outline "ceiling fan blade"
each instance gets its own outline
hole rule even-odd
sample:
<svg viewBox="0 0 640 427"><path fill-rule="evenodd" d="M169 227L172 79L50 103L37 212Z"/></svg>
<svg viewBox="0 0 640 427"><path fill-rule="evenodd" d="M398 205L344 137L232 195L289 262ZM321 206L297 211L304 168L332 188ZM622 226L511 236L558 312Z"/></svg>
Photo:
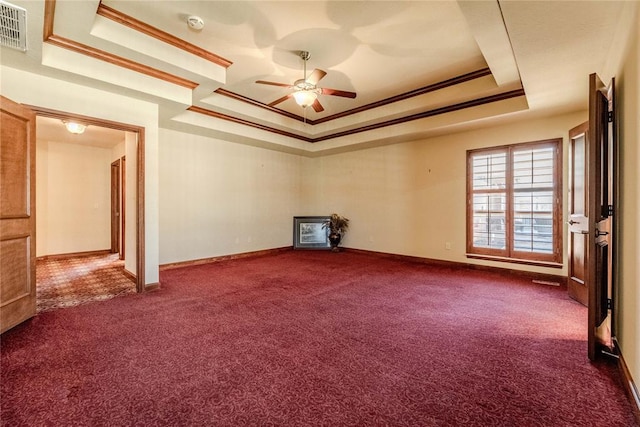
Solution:
<svg viewBox="0 0 640 427"><path fill-rule="evenodd" d="M292 94L288 94L268 104L268 106L274 106L286 100L292 96Z"/></svg>
<svg viewBox="0 0 640 427"><path fill-rule="evenodd" d="M318 69L314 69L312 73L307 77L306 82L312 85L316 85L327 73L325 71Z"/></svg>
<svg viewBox="0 0 640 427"><path fill-rule="evenodd" d="M318 99L317 99L313 102L312 106L315 111L316 112L320 112L324 111L324 109L322 105L320 103Z"/></svg>
<svg viewBox="0 0 640 427"><path fill-rule="evenodd" d="M294 87L289 84L280 83L267 81L259 80L254 83L269 85L283 87L290 88Z"/></svg>
<svg viewBox="0 0 640 427"><path fill-rule="evenodd" d="M349 98L356 98L356 93L354 92L338 90L336 89L322 88L322 94Z"/></svg>

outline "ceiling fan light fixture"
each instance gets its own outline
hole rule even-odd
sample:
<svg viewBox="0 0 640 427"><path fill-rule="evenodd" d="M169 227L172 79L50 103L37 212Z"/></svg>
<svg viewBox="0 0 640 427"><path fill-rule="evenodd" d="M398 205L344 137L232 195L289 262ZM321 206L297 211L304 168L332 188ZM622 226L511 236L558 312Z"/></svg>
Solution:
<svg viewBox="0 0 640 427"><path fill-rule="evenodd" d="M294 97L297 104L302 107L305 108L312 105L316 100L318 96L317 91L313 90L300 90L293 93L293 97Z"/></svg>
<svg viewBox="0 0 640 427"><path fill-rule="evenodd" d="M85 131L87 126L86 125L75 122L69 121L63 121L64 124L67 130L68 131L73 134L81 134Z"/></svg>

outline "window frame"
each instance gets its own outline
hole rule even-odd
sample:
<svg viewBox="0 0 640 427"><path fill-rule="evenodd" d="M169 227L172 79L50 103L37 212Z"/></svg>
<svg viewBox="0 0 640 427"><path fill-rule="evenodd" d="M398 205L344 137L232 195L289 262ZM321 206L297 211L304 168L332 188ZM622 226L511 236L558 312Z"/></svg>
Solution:
<svg viewBox="0 0 640 427"><path fill-rule="evenodd" d="M467 150L467 170L466 174L467 194L466 224L467 230L466 254L468 258L476 258L512 262L561 268L563 259L562 252L563 242L562 201L562 138L551 139L519 143L478 149ZM549 147L554 149L553 165L552 206L552 253L521 251L515 249L514 223L515 223L514 195L518 193L514 183L514 154L515 150L544 148ZM490 194L491 192L500 193L505 193L505 216L504 220L505 236L505 249L481 247L473 246L474 232L474 194ZM495 190L474 190L473 185L473 158L479 155L497 154L506 153L505 189Z"/></svg>

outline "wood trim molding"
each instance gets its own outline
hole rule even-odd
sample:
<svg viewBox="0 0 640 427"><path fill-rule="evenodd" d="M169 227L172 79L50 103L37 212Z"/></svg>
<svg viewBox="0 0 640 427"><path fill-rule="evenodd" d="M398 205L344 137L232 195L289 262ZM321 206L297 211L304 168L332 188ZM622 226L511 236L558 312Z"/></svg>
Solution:
<svg viewBox="0 0 640 427"><path fill-rule="evenodd" d="M39 260L52 260L74 258L91 256L102 255L109 255L112 253L109 249L103 250L88 251L69 253L59 254L55 254L40 256L35 259Z"/></svg>
<svg viewBox="0 0 640 427"><path fill-rule="evenodd" d="M43 41L46 42L53 34L53 30L55 14L55 10L56 0L45 0L44 13L43 36Z"/></svg>
<svg viewBox="0 0 640 427"><path fill-rule="evenodd" d="M638 390L628 367L616 339L614 338L615 345L618 352L618 367L622 377L623 386L631 405L636 421L640 426L640 395L638 394Z"/></svg>
<svg viewBox="0 0 640 427"><path fill-rule="evenodd" d="M140 73L190 89L196 88L198 83L162 71L110 53L105 51L88 46L70 39L53 34L44 42L69 50L124 68Z"/></svg>
<svg viewBox="0 0 640 427"><path fill-rule="evenodd" d="M142 128L138 126L125 124L103 119L97 119L93 117L59 111L37 106L24 104L29 108L35 112L38 116L72 121L83 124L97 126L124 131L134 132L136 133L140 132Z"/></svg>
<svg viewBox="0 0 640 427"><path fill-rule="evenodd" d="M145 272L146 264L145 253L146 255L145 224L145 179L146 173L145 164L145 127L140 127L137 133L136 169L137 177L137 185L136 189L137 193L136 202L136 273L137 277L136 284L137 292L141 293L146 290L146 276Z"/></svg>
<svg viewBox="0 0 640 427"><path fill-rule="evenodd" d="M195 106L187 107L187 111L190 111L227 121L248 126L257 129L293 138L307 142L315 142L314 139L306 137L290 132L257 123L218 112L200 107Z"/></svg>
<svg viewBox="0 0 640 427"><path fill-rule="evenodd" d="M185 51L189 53L226 68L233 64L232 62L215 54L183 40L134 18L108 6L105 6L101 1L96 12L99 15L144 34Z"/></svg>
<svg viewBox="0 0 640 427"><path fill-rule="evenodd" d="M135 282L137 282L137 278L135 274L124 268L123 269L123 274L127 277L134 281Z"/></svg>
<svg viewBox="0 0 640 427"><path fill-rule="evenodd" d="M484 68L439 82L371 103L319 119L306 119L306 124L315 125L341 118L368 110L404 100L438 90L453 86L475 79L491 75L490 68ZM281 115L303 122L305 121L303 117L235 93L219 87L214 93L215 93L248 103Z"/></svg>
<svg viewBox="0 0 640 427"><path fill-rule="evenodd" d="M234 254L201 259L170 263L160 265L160 271L163 271L172 269L205 264L237 259L250 258L269 255L272 255L293 250L293 246L288 246L286 247L276 248L256 251Z"/></svg>
<svg viewBox="0 0 640 427"><path fill-rule="evenodd" d="M120 176L121 184L121 227L120 233L121 237L121 246L119 256L120 261L126 258L126 202L127 193L126 195L126 187L127 183L126 176L126 156L122 156L120 159L121 171L121 178Z"/></svg>
<svg viewBox="0 0 640 427"><path fill-rule="evenodd" d="M157 69L104 51L75 41L58 35L54 34L54 26L55 8L56 0L46 0L45 5L43 31L43 42L56 46L124 68L183 87L193 90L200 84L195 82Z"/></svg>
<svg viewBox="0 0 640 427"><path fill-rule="evenodd" d="M214 93L228 97L249 104L256 106L277 114L302 122L304 122L304 118L300 116L264 103L255 100L245 96L230 91L223 88L219 88L214 91ZM312 125L316 124L314 120L307 119L306 123Z"/></svg>
<svg viewBox="0 0 640 427"><path fill-rule="evenodd" d="M518 97L526 95L523 88L502 93L446 106L402 117L368 125L315 138L307 137L250 121L196 106L192 106L186 109L189 111L240 124L307 142L313 143L373 130L400 124L441 114L449 113L460 110Z"/></svg>
<svg viewBox="0 0 640 427"><path fill-rule="evenodd" d="M156 283L158 282L154 283L148 284L145 286L144 292L148 292L155 291L160 289L160 283Z"/></svg>
<svg viewBox="0 0 640 427"><path fill-rule="evenodd" d="M429 85L381 100L339 113L316 120L313 124L318 124L333 120L372 109L384 106L393 103L409 99L413 97L423 95L438 90L450 87L472 80L490 75L492 74L489 68L485 68L479 70Z"/></svg>
<svg viewBox="0 0 640 427"><path fill-rule="evenodd" d="M365 126L351 130L340 132L315 139L314 142L321 141L338 137L351 135L357 133L378 129L407 122L461 110L464 109L483 105L526 95L523 88L511 91L459 103L426 111L419 113Z"/></svg>
<svg viewBox="0 0 640 427"><path fill-rule="evenodd" d="M481 254L469 253L465 253L466 257L472 259L478 259L490 261L504 262L518 264L537 266L559 269L563 267L562 263L529 260L499 256L485 255Z"/></svg>
<svg viewBox="0 0 640 427"><path fill-rule="evenodd" d="M384 258L419 263L441 267L469 269L512 275L532 280L538 283L557 283L561 286L566 287L566 277L564 276L518 270L482 265L435 259L359 249L340 247L344 251L364 254ZM161 271L216 262L260 256L272 255L293 250L292 246L283 247L214 257L159 265Z"/></svg>
<svg viewBox="0 0 640 427"><path fill-rule="evenodd" d="M358 249L346 248L341 248L347 251L361 253L387 258L413 262L442 267L468 269L512 275L518 277L529 279L538 283L557 283L562 287L566 287L567 278L564 276L542 273L519 270L483 265L444 260L419 257Z"/></svg>

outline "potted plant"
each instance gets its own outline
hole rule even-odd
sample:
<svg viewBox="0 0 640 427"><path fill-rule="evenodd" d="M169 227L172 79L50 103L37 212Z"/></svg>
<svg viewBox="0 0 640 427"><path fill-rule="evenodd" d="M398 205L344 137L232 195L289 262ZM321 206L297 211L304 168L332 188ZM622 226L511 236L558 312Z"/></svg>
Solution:
<svg viewBox="0 0 640 427"><path fill-rule="evenodd" d="M342 237L348 229L349 225L349 219L339 215L335 213L333 213L328 220L324 222L322 227L329 230L329 238L332 250L332 251L336 252L340 251L338 247L341 241Z"/></svg>

